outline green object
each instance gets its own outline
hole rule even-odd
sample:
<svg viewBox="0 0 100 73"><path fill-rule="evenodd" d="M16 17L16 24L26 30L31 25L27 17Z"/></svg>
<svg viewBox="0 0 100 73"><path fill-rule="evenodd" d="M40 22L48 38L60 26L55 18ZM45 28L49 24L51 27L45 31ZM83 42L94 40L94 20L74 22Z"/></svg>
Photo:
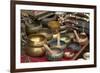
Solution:
<svg viewBox="0 0 100 73"><path fill-rule="evenodd" d="M48 60L52 61L56 61L61 60L61 57L62 59L64 52L63 54L63 50L55 47L50 49L54 52L53 53L49 53L47 50L46 55L48 59ZM53 51L58 51L56 53Z"/></svg>

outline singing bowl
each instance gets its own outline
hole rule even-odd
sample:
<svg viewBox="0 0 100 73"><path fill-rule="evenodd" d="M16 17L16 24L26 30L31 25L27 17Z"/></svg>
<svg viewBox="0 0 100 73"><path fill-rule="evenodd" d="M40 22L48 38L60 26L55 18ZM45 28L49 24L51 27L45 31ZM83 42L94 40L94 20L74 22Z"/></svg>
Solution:
<svg viewBox="0 0 100 73"><path fill-rule="evenodd" d="M75 35L73 31L69 29L65 34L66 34L66 37L67 35L70 39L74 39L75 37Z"/></svg>
<svg viewBox="0 0 100 73"><path fill-rule="evenodd" d="M47 43L51 46L49 47L57 47L61 49L65 49L66 47L66 43L64 41L60 40L60 46L57 46L57 40L55 39L51 40Z"/></svg>
<svg viewBox="0 0 100 73"><path fill-rule="evenodd" d="M78 24L76 20L72 19L66 19L64 23L66 24L70 23L68 24Z"/></svg>
<svg viewBox="0 0 100 73"><path fill-rule="evenodd" d="M51 31L47 28L43 28L39 29L40 30L36 33L39 34L44 35L48 41L49 40L52 39L53 35Z"/></svg>
<svg viewBox="0 0 100 73"><path fill-rule="evenodd" d="M68 33L67 31L67 36L71 38L71 39L75 38L75 34L71 31L69 31Z"/></svg>
<svg viewBox="0 0 100 73"><path fill-rule="evenodd" d="M48 50L46 53L46 57L47 55L48 60L53 61L61 60L61 59L63 56L63 50L59 48L53 47L55 48L51 48L52 52L51 54Z"/></svg>
<svg viewBox="0 0 100 73"><path fill-rule="evenodd" d="M72 42L68 44L67 48L73 51L79 51L81 48L80 44L76 42Z"/></svg>
<svg viewBox="0 0 100 73"><path fill-rule="evenodd" d="M26 24L29 26L26 26L26 31L27 35L35 34L36 30L40 29L41 27L42 29L42 24L39 24L35 23L33 24Z"/></svg>
<svg viewBox="0 0 100 73"><path fill-rule="evenodd" d="M64 25L60 25L60 32L61 34L65 34L67 31L67 29L65 28L67 28L65 24Z"/></svg>
<svg viewBox="0 0 100 73"><path fill-rule="evenodd" d="M88 17L90 16L84 13L77 13L74 15L86 18L90 18Z"/></svg>
<svg viewBox="0 0 100 73"><path fill-rule="evenodd" d="M61 36L61 41L63 41L67 44L66 45L71 42L71 38L69 36L65 35L66 36Z"/></svg>
<svg viewBox="0 0 100 73"><path fill-rule="evenodd" d="M80 45L83 45L87 43L88 42L88 38L86 34L87 33L80 33L79 38L81 39L79 41ZM77 42L79 40L74 40Z"/></svg>
<svg viewBox="0 0 100 73"><path fill-rule="evenodd" d="M80 33L80 44L83 45L87 43L88 42L88 38L86 34L87 33Z"/></svg>
<svg viewBox="0 0 100 73"><path fill-rule="evenodd" d="M68 51L65 51L64 54L64 58L72 58L75 54L75 53L71 51L72 52Z"/></svg>
<svg viewBox="0 0 100 73"><path fill-rule="evenodd" d="M25 49L26 56L27 55L31 57L41 57L45 55L45 48L43 47L33 47L29 46L29 47Z"/></svg>
<svg viewBox="0 0 100 73"><path fill-rule="evenodd" d="M42 25L47 27L48 26L48 22L53 21L57 20L56 19L56 15L52 14L54 15L51 15L41 20L41 23L44 24Z"/></svg>
<svg viewBox="0 0 100 73"><path fill-rule="evenodd" d="M47 41L45 36L40 34L32 34L28 36L28 40L29 38L28 43L30 46L43 46L44 42L45 44L46 42Z"/></svg>
<svg viewBox="0 0 100 73"><path fill-rule="evenodd" d="M85 52L83 55L83 57L85 60L89 60L90 56L90 53L89 52Z"/></svg>
<svg viewBox="0 0 100 73"><path fill-rule="evenodd" d="M60 25L58 21L52 21L48 22L48 27L53 31L59 30L60 29Z"/></svg>
<svg viewBox="0 0 100 73"><path fill-rule="evenodd" d="M89 22L78 20L78 24L74 26L78 28L78 31L82 32L83 30L83 25L84 27L84 32L87 34L89 34L89 28L90 30L89 25L90 25ZM85 24L85 25L84 26L84 24Z"/></svg>

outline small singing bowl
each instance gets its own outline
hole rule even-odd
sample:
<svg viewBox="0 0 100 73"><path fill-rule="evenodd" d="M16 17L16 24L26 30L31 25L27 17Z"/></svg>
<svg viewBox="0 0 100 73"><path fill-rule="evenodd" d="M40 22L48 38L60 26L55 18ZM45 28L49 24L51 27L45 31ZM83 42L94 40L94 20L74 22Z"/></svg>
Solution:
<svg viewBox="0 0 100 73"><path fill-rule="evenodd" d="M26 56L27 55L31 57L39 57L44 56L45 52L45 48L43 47L31 47L31 46L25 49Z"/></svg>
<svg viewBox="0 0 100 73"><path fill-rule="evenodd" d="M55 39L52 40L47 43L51 46L49 47L57 47L61 49L65 49L66 47L66 43L64 41L60 40L60 46L57 46L57 40Z"/></svg>
<svg viewBox="0 0 100 73"><path fill-rule="evenodd" d="M80 33L79 38L81 39L79 41L80 45L85 45L88 41L88 35L87 37L86 33ZM75 42L78 42L76 41L78 40L74 39Z"/></svg>
<svg viewBox="0 0 100 73"><path fill-rule="evenodd" d="M60 25L58 21L50 21L49 23L48 21L48 26L51 30L56 32L56 31L60 29Z"/></svg>
<svg viewBox="0 0 100 73"><path fill-rule="evenodd" d="M67 44L71 42L71 38L70 37L65 35L66 36L61 36L61 40L65 42Z"/></svg>
<svg viewBox="0 0 100 73"><path fill-rule="evenodd" d="M67 32L67 37L68 35L71 39L75 38L75 34L71 31L69 32Z"/></svg>
<svg viewBox="0 0 100 73"><path fill-rule="evenodd" d="M80 37L79 35L80 39L80 42L78 42L82 45L86 44L88 42L88 38L86 34L87 33L80 33Z"/></svg>
<svg viewBox="0 0 100 73"><path fill-rule="evenodd" d="M35 31L43 27L42 26L41 24L30 24L32 25L28 24L30 26L26 26L26 31L27 35L30 35L35 33Z"/></svg>
<svg viewBox="0 0 100 73"><path fill-rule="evenodd" d="M43 28L39 29L39 31L37 33L45 36L47 40L48 40L52 39L53 35L51 31L49 29L45 28Z"/></svg>
<svg viewBox="0 0 100 73"><path fill-rule="evenodd" d="M64 58L72 58L75 54L75 53L71 51L67 51L65 52L64 53Z"/></svg>
<svg viewBox="0 0 100 73"><path fill-rule="evenodd" d="M48 16L45 18L41 20L41 22L44 26L48 26L48 22L53 21L57 20L56 19L56 15L52 14L53 15Z"/></svg>
<svg viewBox="0 0 100 73"><path fill-rule="evenodd" d="M83 57L85 60L89 60L90 56L90 53L89 52L85 52L83 55Z"/></svg>
<svg viewBox="0 0 100 73"><path fill-rule="evenodd" d="M68 48L73 51L79 51L81 49L81 45L79 43L75 42L72 42L68 44L67 48Z"/></svg>
<svg viewBox="0 0 100 73"><path fill-rule="evenodd" d="M44 42L45 44L47 40L46 39L44 35L38 34L33 34L28 36L29 39L28 44L31 46L43 46Z"/></svg>
<svg viewBox="0 0 100 73"><path fill-rule="evenodd" d="M55 48L51 48L52 52L51 54L48 50L46 53L46 55L49 61L58 61L62 59L63 55L63 50L59 48L53 47Z"/></svg>

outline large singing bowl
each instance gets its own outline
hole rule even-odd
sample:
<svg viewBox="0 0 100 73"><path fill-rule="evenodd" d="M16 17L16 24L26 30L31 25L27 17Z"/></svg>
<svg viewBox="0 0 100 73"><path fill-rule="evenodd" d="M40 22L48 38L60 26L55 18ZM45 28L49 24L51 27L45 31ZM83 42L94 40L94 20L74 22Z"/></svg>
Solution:
<svg viewBox="0 0 100 73"><path fill-rule="evenodd" d="M38 34L33 34L31 35L28 36L29 41L28 39L28 44L31 46L43 46L44 42L45 44L47 40L46 39L44 35Z"/></svg>
<svg viewBox="0 0 100 73"><path fill-rule="evenodd" d="M30 46L26 48L25 51L26 55L30 56L31 57L39 57L44 56L45 52L45 48L43 47L32 47Z"/></svg>

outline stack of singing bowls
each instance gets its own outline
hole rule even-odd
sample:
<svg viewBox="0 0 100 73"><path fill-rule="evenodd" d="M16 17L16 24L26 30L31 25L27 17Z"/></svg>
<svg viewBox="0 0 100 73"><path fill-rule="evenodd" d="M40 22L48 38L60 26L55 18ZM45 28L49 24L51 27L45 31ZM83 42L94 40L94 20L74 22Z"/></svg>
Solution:
<svg viewBox="0 0 100 73"><path fill-rule="evenodd" d="M43 46L44 42L45 44L47 40L46 39L44 35L38 34L32 34L28 36L28 39L27 43L28 41L27 48L26 47L25 52L28 56L33 57L40 57L44 55L46 50L45 49Z"/></svg>
<svg viewBox="0 0 100 73"><path fill-rule="evenodd" d="M37 30L42 28L42 24L39 23L41 22L37 19L32 11L24 11L23 9L22 14L22 24L26 25L25 26L24 30L26 34L27 38L26 41L27 43L24 49L26 55L30 56L31 57L40 57L44 55L45 53L45 48L43 46L44 42L45 44L46 42L47 41L45 36L41 34L37 34ZM23 36L23 33L22 34Z"/></svg>

